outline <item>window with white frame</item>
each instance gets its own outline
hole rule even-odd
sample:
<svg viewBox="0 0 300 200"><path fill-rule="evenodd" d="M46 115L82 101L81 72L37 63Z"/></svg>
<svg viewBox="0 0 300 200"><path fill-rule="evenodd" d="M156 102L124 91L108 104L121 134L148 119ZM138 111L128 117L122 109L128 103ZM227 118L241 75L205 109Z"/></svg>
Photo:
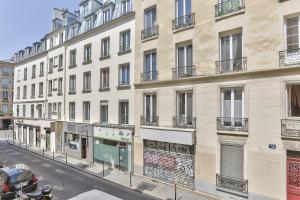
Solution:
<svg viewBox="0 0 300 200"><path fill-rule="evenodd" d="M193 123L193 92L191 91L177 91L177 124L179 125L183 125L187 124L188 125L192 125Z"/></svg>
<svg viewBox="0 0 300 200"><path fill-rule="evenodd" d="M150 28L156 25L156 7L154 6L150 8L149 8L144 11L144 29Z"/></svg>
<svg viewBox="0 0 300 200"><path fill-rule="evenodd" d="M52 117L52 103L48 103L48 118L51 119Z"/></svg>
<svg viewBox="0 0 300 200"><path fill-rule="evenodd" d="M70 51L70 67L72 67L76 66L76 49L74 49Z"/></svg>
<svg viewBox="0 0 300 200"><path fill-rule="evenodd" d="M176 18L182 17L190 14L191 12L191 6L192 8L191 0L176 0Z"/></svg>
<svg viewBox="0 0 300 200"><path fill-rule="evenodd" d="M57 115L58 119L61 119L62 107L62 103L60 102L58 102L57 107Z"/></svg>
<svg viewBox="0 0 300 200"><path fill-rule="evenodd" d="M93 17L91 17L87 19L86 22L86 31L88 31L92 29L93 27L94 21Z"/></svg>
<svg viewBox="0 0 300 200"><path fill-rule="evenodd" d="M16 114L19 118L20 114L20 109L18 104L17 107L17 112Z"/></svg>
<svg viewBox="0 0 300 200"><path fill-rule="evenodd" d="M157 80L157 72L156 51L152 51L150 52L146 52L144 58L144 69L143 80L146 81L153 80Z"/></svg>
<svg viewBox="0 0 300 200"><path fill-rule="evenodd" d="M69 92L76 92L76 75L71 75L69 78Z"/></svg>
<svg viewBox="0 0 300 200"><path fill-rule="evenodd" d="M157 97L156 93L151 93L147 94L144 94L144 120L145 124L148 124L157 123Z"/></svg>
<svg viewBox="0 0 300 200"><path fill-rule="evenodd" d="M107 100L104 100L100 101L100 123L104 124L102 123L107 124L108 122L108 102Z"/></svg>
<svg viewBox="0 0 300 200"><path fill-rule="evenodd" d="M49 68L48 73L52 73L53 71L54 63L54 59L52 58L50 58L49 63Z"/></svg>
<svg viewBox="0 0 300 200"><path fill-rule="evenodd" d="M194 72L193 67L193 51L192 44L185 44L181 45L177 45L176 51L177 53L176 58L177 56L177 65L176 76L179 77L191 76Z"/></svg>
<svg viewBox="0 0 300 200"><path fill-rule="evenodd" d="M59 58L58 64L59 68L62 68L63 66L63 54L61 54L60 53Z"/></svg>
<svg viewBox="0 0 300 200"><path fill-rule="evenodd" d="M88 72L84 72L83 77L83 90L91 90L91 73L90 71Z"/></svg>
<svg viewBox="0 0 300 200"><path fill-rule="evenodd" d="M53 90L53 85L51 84L53 84L52 80L49 80L48 83L48 95L51 95Z"/></svg>
<svg viewBox="0 0 300 200"><path fill-rule="evenodd" d="M104 10L103 11L103 23L107 23L107 22L111 21L111 11L110 7Z"/></svg>
<svg viewBox="0 0 300 200"><path fill-rule="evenodd" d="M32 98L35 97L35 84L32 84L31 87L31 96Z"/></svg>
<svg viewBox="0 0 300 200"><path fill-rule="evenodd" d="M119 123L122 124L128 124L129 120L129 102L127 101L120 101L119 104Z"/></svg>
<svg viewBox="0 0 300 200"><path fill-rule="evenodd" d="M23 117L26 117L26 105L24 105L22 106L23 112Z"/></svg>
<svg viewBox="0 0 300 200"><path fill-rule="evenodd" d="M39 97L42 97L43 95L43 82L40 82L39 85Z"/></svg>
<svg viewBox="0 0 300 200"><path fill-rule="evenodd" d="M102 68L104 69L100 69L100 89L103 88L101 89L105 88L109 88L109 68Z"/></svg>
<svg viewBox="0 0 300 200"><path fill-rule="evenodd" d="M27 97L27 86L25 84L23 87L23 99L26 99Z"/></svg>
<svg viewBox="0 0 300 200"><path fill-rule="evenodd" d="M63 78L59 78L58 81L58 94L62 94L63 90L62 92L63 88Z"/></svg>
<svg viewBox="0 0 300 200"><path fill-rule="evenodd" d="M121 15L123 15L127 13L131 10L130 5L130 0L122 0L121 3Z"/></svg>
<svg viewBox="0 0 300 200"><path fill-rule="evenodd" d="M91 62L92 61L91 58L91 54L92 48L91 44L88 44L84 46L84 62Z"/></svg>
<svg viewBox="0 0 300 200"><path fill-rule="evenodd" d="M36 76L36 65L33 65L32 68L32 78L33 80Z"/></svg>
<svg viewBox="0 0 300 200"><path fill-rule="evenodd" d="M31 104L31 118L34 118L34 104Z"/></svg>
<svg viewBox="0 0 300 200"><path fill-rule="evenodd" d="M73 26L71 29L71 38L75 37L76 35L77 37L77 26Z"/></svg>
<svg viewBox="0 0 300 200"><path fill-rule="evenodd" d="M75 102L69 102L69 120L75 120L75 110L76 112L75 108L76 110L75 106Z"/></svg>
<svg viewBox="0 0 300 200"><path fill-rule="evenodd" d="M42 104L38 104L40 105L37 105L38 117L39 118L41 119L42 117Z"/></svg>
<svg viewBox="0 0 300 200"><path fill-rule="evenodd" d="M24 68L24 80L27 80L27 68Z"/></svg>
<svg viewBox="0 0 300 200"><path fill-rule="evenodd" d="M121 32L120 35L120 52L125 52L130 50L130 30L126 30L128 31Z"/></svg>
<svg viewBox="0 0 300 200"><path fill-rule="evenodd" d="M54 65L53 66L57 67L58 65L58 56L55 56L54 59Z"/></svg>
<svg viewBox="0 0 300 200"><path fill-rule="evenodd" d="M124 65L120 65L119 70L119 85L122 86L129 85L130 83L130 65L128 64L122 64Z"/></svg>
<svg viewBox="0 0 300 200"><path fill-rule="evenodd" d="M229 126L240 127L244 124L242 119L244 114L244 101L243 103L244 95L244 91L243 87L235 87L233 88L224 88L221 90L222 106L222 110L223 126Z"/></svg>
<svg viewBox="0 0 300 200"><path fill-rule="evenodd" d="M295 16L297 17L293 17L286 19L286 50L288 51L292 51L300 48L299 43L300 45L299 31L299 27L300 19L299 21L300 16Z"/></svg>
<svg viewBox="0 0 300 200"><path fill-rule="evenodd" d="M110 37L108 37L101 40L101 57L108 57L110 54Z"/></svg>
<svg viewBox="0 0 300 200"><path fill-rule="evenodd" d="M40 76L43 76L44 74L44 62L41 62L40 65Z"/></svg>
<svg viewBox="0 0 300 200"><path fill-rule="evenodd" d="M18 86L17 89L17 99L20 99L20 86Z"/></svg>
<svg viewBox="0 0 300 200"><path fill-rule="evenodd" d="M85 121L89 121L90 119L90 101L84 101L83 104L83 120Z"/></svg>

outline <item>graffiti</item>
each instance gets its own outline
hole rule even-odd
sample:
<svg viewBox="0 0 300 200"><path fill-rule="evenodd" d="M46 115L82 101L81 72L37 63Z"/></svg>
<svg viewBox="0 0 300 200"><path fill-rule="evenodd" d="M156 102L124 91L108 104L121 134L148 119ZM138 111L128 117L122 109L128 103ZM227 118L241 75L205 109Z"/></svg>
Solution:
<svg viewBox="0 0 300 200"><path fill-rule="evenodd" d="M194 147L192 146L177 144L173 144L162 142L150 141L146 140L144 143L144 175L167 182L174 183L190 188L194 188Z"/></svg>

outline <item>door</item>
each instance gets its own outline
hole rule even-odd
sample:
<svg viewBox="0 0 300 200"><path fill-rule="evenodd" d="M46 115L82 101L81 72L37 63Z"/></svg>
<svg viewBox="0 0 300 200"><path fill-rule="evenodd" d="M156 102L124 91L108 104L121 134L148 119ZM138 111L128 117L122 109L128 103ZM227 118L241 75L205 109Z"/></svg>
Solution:
<svg viewBox="0 0 300 200"><path fill-rule="evenodd" d="M40 132L37 128L36 130L36 147L39 147L40 149L40 143L41 137Z"/></svg>
<svg viewBox="0 0 300 200"><path fill-rule="evenodd" d="M288 157L287 160L287 199L290 200L300 200L300 158L294 158Z"/></svg>
<svg viewBox="0 0 300 200"><path fill-rule="evenodd" d="M33 129L31 128L29 128L29 143L31 147L33 144Z"/></svg>
<svg viewBox="0 0 300 200"><path fill-rule="evenodd" d="M23 143L27 144L27 127L25 128L23 128Z"/></svg>
<svg viewBox="0 0 300 200"><path fill-rule="evenodd" d="M81 150L82 154L82 158L86 158L87 150L87 138L83 138L83 136L81 140L82 144L81 145L82 149Z"/></svg>
<svg viewBox="0 0 300 200"><path fill-rule="evenodd" d="M127 143L121 142L119 144L119 169L122 171L127 171L128 169L128 156Z"/></svg>

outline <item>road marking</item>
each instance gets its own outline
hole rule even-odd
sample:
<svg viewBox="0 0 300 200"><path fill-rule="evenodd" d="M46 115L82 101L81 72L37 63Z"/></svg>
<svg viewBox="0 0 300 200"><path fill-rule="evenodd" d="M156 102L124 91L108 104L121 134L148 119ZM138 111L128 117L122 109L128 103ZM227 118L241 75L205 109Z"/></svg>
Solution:
<svg viewBox="0 0 300 200"><path fill-rule="evenodd" d="M65 172L59 169L56 169L55 172L59 174L65 174Z"/></svg>

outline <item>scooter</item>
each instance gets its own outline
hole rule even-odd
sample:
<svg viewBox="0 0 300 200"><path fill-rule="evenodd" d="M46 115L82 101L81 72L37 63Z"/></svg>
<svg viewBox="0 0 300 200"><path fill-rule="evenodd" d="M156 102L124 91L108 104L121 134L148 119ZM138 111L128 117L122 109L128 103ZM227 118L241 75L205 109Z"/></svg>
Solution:
<svg viewBox="0 0 300 200"><path fill-rule="evenodd" d="M21 200L51 200L53 199L53 195L51 194L52 188L52 186L50 185L46 185L42 187L39 191L31 193L23 193L22 190L21 190L16 193L16 199Z"/></svg>

